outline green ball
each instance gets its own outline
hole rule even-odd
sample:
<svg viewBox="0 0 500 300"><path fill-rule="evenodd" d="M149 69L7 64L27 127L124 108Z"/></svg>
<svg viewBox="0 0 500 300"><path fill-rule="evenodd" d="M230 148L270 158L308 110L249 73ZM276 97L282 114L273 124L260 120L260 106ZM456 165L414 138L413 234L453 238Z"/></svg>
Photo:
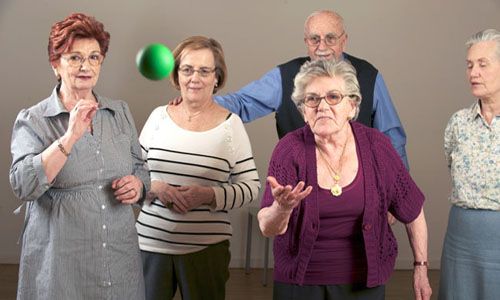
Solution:
<svg viewBox="0 0 500 300"><path fill-rule="evenodd" d="M175 61L172 52L164 45L159 43L155 43L146 46L139 50L136 57L136 64L138 69L143 76L151 80L160 80L165 78L169 76L172 71L174 67Z"/></svg>

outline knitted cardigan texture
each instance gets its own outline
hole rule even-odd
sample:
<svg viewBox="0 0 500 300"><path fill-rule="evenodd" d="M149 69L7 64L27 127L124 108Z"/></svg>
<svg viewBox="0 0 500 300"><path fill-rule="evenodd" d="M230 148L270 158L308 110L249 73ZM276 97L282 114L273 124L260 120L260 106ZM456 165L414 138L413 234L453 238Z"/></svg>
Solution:
<svg viewBox="0 0 500 300"><path fill-rule="evenodd" d="M364 178L364 196L365 200L362 227L368 271L366 283L367 287L374 287L385 283L393 272L397 251L396 239L387 220L387 211L391 212L401 223L410 223L418 216L423 206L424 196L410 176L397 153L387 137L375 129L369 128L357 122L351 122L355 140L360 150L359 166L362 170ZM272 155L268 171L268 176L274 176L280 184L295 186L300 180L312 186L313 190L292 213L285 233L274 238L274 279L279 282L295 284L303 284L306 271L319 230L318 192L316 157L314 136L309 126L305 125L287 135L279 141ZM260 206L265 207L270 206L274 200L268 183Z"/></svg>

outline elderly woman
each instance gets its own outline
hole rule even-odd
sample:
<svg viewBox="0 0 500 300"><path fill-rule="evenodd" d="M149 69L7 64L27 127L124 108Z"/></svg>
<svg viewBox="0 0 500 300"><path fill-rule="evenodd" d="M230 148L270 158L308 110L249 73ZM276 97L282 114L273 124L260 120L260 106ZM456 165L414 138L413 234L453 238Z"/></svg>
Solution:
<svg viewBox="0 0 500 300"><path fill-rule="evenodd" d="M266 237L275 236L274 248L275 274L274 299L384 299L385 290L384 285L392 274L397 253L396 240L386 218L387 212L391 212L399 221L405 223L414 256L414 281L415 299L430 299L431 291L427 275L427 231L423 208L424 196L411 178L390 142L382 133L353 121L358 114L361 97L355 70L348 62L315 61L304 64L295 79L295 89L292 95L294 102L302 113L307 124L280 140L274 151L270 162L268 182L258 217L261 230Z"/></svg>
<svg viewBox="0 0 500 300"><path fill-rule="evenodd" d="M140 141L151 172L152 183L151 192L138 218L137 226L144 267L147 299L172 299L178 284L183 299L225 299L225 284L229 277L228 267L230 259L229 242L232 232L227 210L239 208L258 198L260 185L248 137L240 118L214 102L213 94L224 85L227 75L223 52L220 44L212 39L195 35L183 41L174 49L175 64L171 82L181 93L183 100L178 106L164 105L155 109L145 124L140 136Z"/></svg>
<svg viewBox="0 0 500 300"><path fill-rule="evenodd" d="M102 97L93 91L99 77L102 63L108 49L110 34L104 30L103 25L92 17L81 14L73 14L54 24L50 32L48 49L49 61L59 82L49 97L30 108L20 111L14 125L11 147L13 160L10 172L10 181L15 194L22 200L27 202L27 217L25 223L19 274L18 299L144 299L144 291L141 261L131 204L137 202L149 184L149 177L143 161L132 116L126 103Z"/></svg>
<svg viewBox="0 0 500 300"><path fill-rule="evenodd" d="M471 107L456 112L450 119L445 132L445 153L452 180L452 188L450 199L452 204L441 259L441 273L439 299L500 299L500 279L500 237L498 233L500 225L500 31L490 28L474 35L467 42L467 76L473 96L478 99Z"/></svg>

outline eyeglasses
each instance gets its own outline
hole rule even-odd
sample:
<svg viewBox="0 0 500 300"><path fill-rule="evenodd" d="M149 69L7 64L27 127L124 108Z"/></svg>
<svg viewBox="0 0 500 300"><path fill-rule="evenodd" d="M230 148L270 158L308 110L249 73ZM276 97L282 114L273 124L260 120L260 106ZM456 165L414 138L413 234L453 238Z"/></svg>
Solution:
<svg viewBox="0 0 500 300"><path fill-rule="evenodd" d="M316 94L307 94L304 98L303 102L305 106L312 108L314 108L318 107L323 99L325 100L328 105L333 106L337 105L338 104L346 97L353 97L356 95L344 95L338 91L334 90L329 92L324 96L320 96Z"/></svg>
<svg viewBox="0 0 500 300"><path fill-rule="evenodd" d="M184 66L180 68L179 69L179 73L180 73L184 76L188 77L193 75L196 71L202 77L208 77L211 73L215 72L216 68L217 67L212 68L206 67L202 67L197 70L190 66Z"/></svg>
<svg viewBox="0 0 500 300"><path fill-rule="evenodd" d="M306 38L306 41L309 46L318 46L321 42L323 39L327 46L333 46L337 45L337 44L341 38L345 33L345 31L343 31L339 36L330 33L328 34L323 38L317 35L313 35Z"/></svg>
<svg viewBox="0 0 500 300"><path fill-rule="evenodd" d="M95 67L100 65L102 63L103 59L104 58L102 54L98 53L95 53L88 56L89 57L84 57L79 54L71 54L67 56L61 56L68 62L71 67L80 67L85 61L86 60L88 61L90 65Z"/></svg>

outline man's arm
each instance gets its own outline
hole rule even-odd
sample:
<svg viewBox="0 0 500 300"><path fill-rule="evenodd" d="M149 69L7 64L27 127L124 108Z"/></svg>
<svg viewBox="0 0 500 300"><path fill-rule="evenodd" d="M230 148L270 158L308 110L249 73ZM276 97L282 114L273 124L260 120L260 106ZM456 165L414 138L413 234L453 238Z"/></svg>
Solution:
<svg viewBox="0 0 500 300"><path fill-rule="evenodd" d="M274 68L259 79L250 83L239 90L239 91L222 96L215 96L214 98L217 103L229 110L239 115L243 122L249 122L274 112L278 109L281 103L282 95L282 90L281 75L278 67Z"/></svg>
<svg viewBox="0 0 500 300"><path fill-rule="evenodd" d="M374 115L373 120L374 127L389 137L392 144L398 153L406 168L409 169L409 166L406 153L406 134L400 120L382 76L379 71L376 77L373 104L373 111Z"/></svg>

